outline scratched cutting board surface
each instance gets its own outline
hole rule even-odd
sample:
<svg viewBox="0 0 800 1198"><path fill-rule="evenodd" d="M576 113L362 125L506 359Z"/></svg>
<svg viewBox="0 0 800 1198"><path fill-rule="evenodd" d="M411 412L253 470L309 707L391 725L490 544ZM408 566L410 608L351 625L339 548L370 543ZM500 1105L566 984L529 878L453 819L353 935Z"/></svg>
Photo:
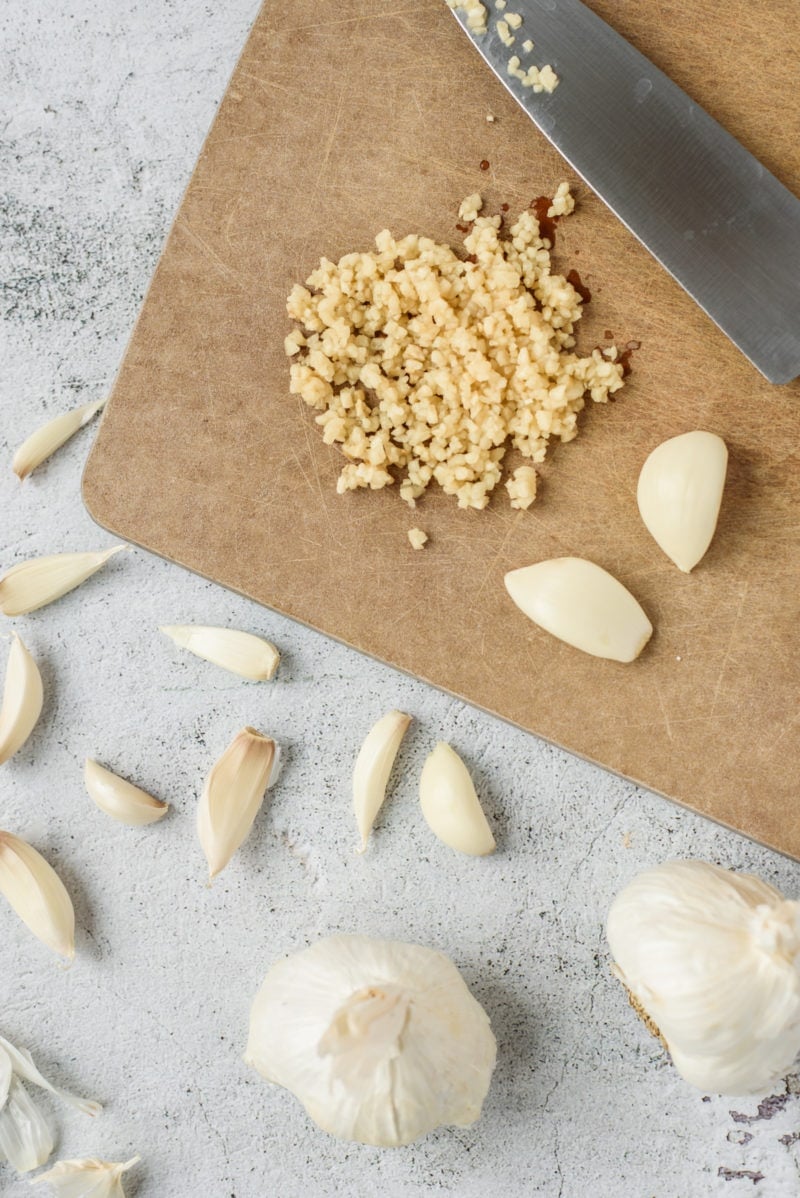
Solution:
<svg viewBox="0 0 800 1198"><path fill-rule="evenodd" d="M480 189L491 212L508 202L513 214L573 175L482 63L442 0L297 0L266 4L256 22L182 203L122 365L84 479L84 499L96 520L119 535L429 681L780 850L800 857L798 583L800 576L800 383L776 389L762 379L583 184L575 187L580 210L558 227L555 263L564 272L575 266L591 291L578 346L638 341L631 378L614 403L584 412L579 440L555 449L541 470L541 496L527 513L510 511L503 487L485 512L466 512L432 489L412 514L394 490L336 495L340 456L323 444L311 412L288 393L285 296L320 260L370 246L377 231L420 232L459 245L456 211L463 196ZM728 0L722 21L717 0L593 0L591 5L717 118L796 193L800 193L800 35L795 0ZM506 570L565 553L589 557L622 579L648 611L657 632L640 660L627 666L589 658L540 632L513 607L502 584ZM640 522L634 495L645 454L663 439L697 426L718 432L730 446L730 466L718 536L692 576L681 575L657 548ZM430 533L429 547L414 553L405 534L416 523Z"/></svg>

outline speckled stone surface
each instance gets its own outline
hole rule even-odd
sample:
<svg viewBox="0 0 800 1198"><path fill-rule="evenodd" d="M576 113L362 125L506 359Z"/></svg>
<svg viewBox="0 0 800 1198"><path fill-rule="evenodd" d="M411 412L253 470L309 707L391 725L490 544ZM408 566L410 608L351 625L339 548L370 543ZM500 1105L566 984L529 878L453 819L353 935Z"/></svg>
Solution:
<svg viewBox="0 0 800 1198"><path fill-rule="evenodd" d="M57 1082L105 1102L105 1113L94 1122L42 1098L60 1132L59 1154L145 1158L127 1186L134 1198L230 1198L422 1195L677 1198L711 1195L789 1198L800 1190L799 1077L762 1102L702 1096L680 1081L611 978L601 926L612 895L641 868L676 855L694 855L754 871L794 896L800 891L799 867L605 773L155 558L138 552L120 557L79 591L15 625L41 664L47 696L42 720L25 749L0 771L0 825L31 840L59 870L75 900L78 927L77 962L66 972L0 903L0 1033L29 1048ZM255 11L253 0L213 6L191 0L7 0L0 10L0 294L2 567L34 554L107 545L81 507L78 478L92 433L87 429L21 489L9 470L12 450L44 418L109 389L165 234ZM249 1003L270 961L327 933L350 930L420 941L451 954L491 1016L499 1044L498 1066L483 1117L473 1129L442 1130L406 1150L386 1151L340 1144L315 1130L294 1098L263 1083L242 1062ZM207 768L245 722L272 732L286 747L286 766L244 850L210 890L193 829L196 798ZM432 839L418 812L415 783L425 754L439 738L452 741L472 767L500 846L492 860L460 859ZM415 715L390 798L367 856L357 857L349 791L353 758L370 723L394 705ZM181 653L156 631L160 622L225 622L264 633L281 646L284 664L271 685L246 684ZM81 783L84 756L93 755L171 802L173 810L163 823L139 831L114 824L90 805ZM29 1186L0 1165L0 1194L23 1198Z"/></svg>

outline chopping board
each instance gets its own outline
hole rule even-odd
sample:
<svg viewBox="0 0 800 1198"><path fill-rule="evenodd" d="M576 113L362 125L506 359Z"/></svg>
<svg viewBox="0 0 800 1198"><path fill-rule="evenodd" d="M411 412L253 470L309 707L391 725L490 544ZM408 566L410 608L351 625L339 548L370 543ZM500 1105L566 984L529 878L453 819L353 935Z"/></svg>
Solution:
<svg viewBox="0 0 800 1198"><path fill-rule="evenodd" d="M266 4L255 23L177 215L126 353L84 477L84 499L93 517L112 532L400 668L779 850L800 858L798 583L800 576L800 384L768 385L569 168L485 67L442 0L297 0ZM457 212L462 197L479 190L490 213L508 203L512 216L566 179L573 185L578 211L558 226L555 269L576 268L592 296L579 330L578 346L638 343L629 380L614 402L584 411L578 440L552 449L540 472L540 497L528 512L513 511L501 486L486 511L459 511L453 499L431 489L412 514L394 489L338 495L339 451L324 445L312 412L288 391L286 296L325 257L369 249L377 231L418 232L458 247ZM728 0L722 20L717 0L591 0L591 5L711 113L795 193L800 193L800 37L795 0ZM588 557L616 575L639 599L657 630L645 653L631 666L590 658L539 631L511 604L502 582L505 571L562 554ZM703 562L687 577L666 560L640 522L635 496L638 473L648 452L663 439L694 428L713 430L729 444L730 466L717 536ZM429 546L415 553L406 537L413 524L429 533Z"/></svg>

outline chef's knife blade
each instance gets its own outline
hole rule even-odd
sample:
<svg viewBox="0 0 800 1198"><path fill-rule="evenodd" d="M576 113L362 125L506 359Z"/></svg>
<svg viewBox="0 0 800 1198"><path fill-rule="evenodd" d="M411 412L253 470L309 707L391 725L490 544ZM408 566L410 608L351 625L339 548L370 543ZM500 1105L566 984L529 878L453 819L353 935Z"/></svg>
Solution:
<svg viewBox="0 0 800 1198"><path fill-rule="evenodd" d="M487 0L489 32L477 36L467 29L465 13L457 9L456 17L490 67L539 128L577 172L770 382L785 383L800 375L800 201L670 79L579 0L510 0L505 12L496 12L492 0ZM523 65L550 63L561 81L553 94L537 94L507 73L510 55L518 53ZM495 24L512 10L524 18L511 49L501 43ZM519 49L527 37L536 44L532 56Z"/></svg>

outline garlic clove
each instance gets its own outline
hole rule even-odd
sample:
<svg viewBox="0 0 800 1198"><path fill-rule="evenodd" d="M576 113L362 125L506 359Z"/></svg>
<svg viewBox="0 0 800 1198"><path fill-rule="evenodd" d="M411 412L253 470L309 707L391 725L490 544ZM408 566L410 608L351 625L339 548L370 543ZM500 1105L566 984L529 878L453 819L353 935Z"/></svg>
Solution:
<svg viewBox="0 0 800 1198"><path fill-rule="evenodd" d="M199 657L247 679L259 681L273 679L280 662L280 653L273 644L256 635L233 629L210 626L188 625L184 626L162 626L159 630L168 636L178 645Z"/></svg>
<svg viewBox="0 0 800 1198"><path fill-rule="evenodd" d="M365 852L369 835L376 817L386 797L386 790L394 762L404 735L411 721L411 716L394 709L382 717L373 727L364 740L355 763L353 778L354 807L361 844L359 852Z"/></svg>
<svg viewBox="0 0 800 1198"><path fill-rule="evenodd" d="M88 757L85 762L84 779L88 794L99 808L114 819L131 826L143 826L160 820L167 813L168 805L110 771Z"/></svg>
<svg viewBox="0 0 800 1198"><path fill-rule="evenodd" d="M0 764L5 763L25 744L39 718L43 702L43 690L41 676L35 661L17 634L13 634L4 687L2 706L0 710Z"/></svg>
<svg viewBox="0 0 800 1198"><path fill-rule="evenodd" d="M0 831L0 891L20 918L39 939L55 952L70 959L74 958L74 910L68 894L56 872L32 846L8 832Z"/></svg>
<svg viewBox="0 0 800 1198"><path fill-rule="evenodd" d="M278 754L275 742L247 726L239 732L213 767L205 783L198 810L198 837L209 867L209 878L213 879L222 871L248 835L262 803L266 789L275 778Z"/></svg>
<svg viewBox="0 0 800 1198"><path fill-rule="evenodd" d="M38 1184L43 1181L48 1183L58 1198L126 1198L121 1176L140 1162L141 1157L137 1156L123 1163L115 1163L94 1159L72 1160L60 1161L51 1169L37 1177L31 1184Z"/></svg>
<svg viewBox="0 0 800 1198"><path fill-rule="evenodd" d="M544 561L505 574L505 585L512 600L537 625L566 643L591 655L627 663L637 658L652 635L653 628L643 609L626 588L610 574L592 562L580 558L567 557Z"/></svg>
<svg viewBox="0 0 800 1198"><path fill-rule="evenodd" d="M17 450L12 461L12 469L21 481L64 444L81 428L89 422L105 405L106 398L96 402L83 405L59 415L35 431Z"/></svg>
<svg viewBox="0 0 800 1198"><path fill-rule="evenodd" d="M67 553L52 555L21 562L6 573L0 580L0 610L7 616L17 616L34 611L58 599L82 583L101 568L116 553L129 548L123 544L101 552Z"/></svg>
<svg viewBox="0 0 800 1198"><path fill-rule="evenodd" d="M637 501L643 522L661 549L684 572L689 573L707 552L715 533L726 477L728 454L724 441L716 435L702 430L696 430L672 438L658 445L646 459L638 480Z"/></svg>
<svg viewBox="0 0 800 1198"><path fill-rule="evenodd" d="M451 848L470 855L483 856L493 853L496 847L494 838L479 801L470 775L462 760L448 744L440 741L426 760L420 780L420 802L423 814L429 826L436 836Z"/></svg>

